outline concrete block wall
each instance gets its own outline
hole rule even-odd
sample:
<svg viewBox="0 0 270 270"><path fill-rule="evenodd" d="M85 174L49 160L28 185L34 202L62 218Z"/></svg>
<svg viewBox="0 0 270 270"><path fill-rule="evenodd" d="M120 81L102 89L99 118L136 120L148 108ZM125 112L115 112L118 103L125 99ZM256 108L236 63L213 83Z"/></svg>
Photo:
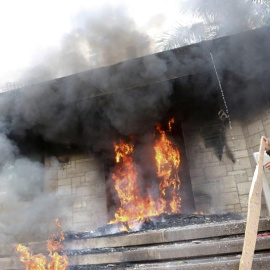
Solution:
<svg viewBox="0 0 270 270"><path fill-rule="evenodd" d="M223 125L221 122L205 123L183 123L183 130L190 173L196 208L197 212L213 213L232 212L246 215L247 209L248 195L255 167L255 163L252 156L253 152L258 151L260 139L262 135L270 136L270 109L264 111L245 122L238 122L232 118L232 130L227 127L225 135L228 147L232 152L235 159L235 164L226 154L226 150L223 149L222 160L219 159L214 148L206 144L206 140L211 143L222 139L219 134L214 135L210 132L212 127L218 130ZM83 154L79 155L73 155L57 158L63 161L54 171L50 170L50 179L44 188L46 193L57 193L59 201L59 205L64 205L66 210L61 213L61 217L64 221L63 226L65 230L72 230L76 231L93 230L107 223L106 193L103 163L96 155ZM263 205L262 216L267 216L267 211ZM50 167L49 159L46 159L45 166ZM268 177L270 180L270 172L268 172Z"/></svg>
<svg viewBox="0 0 270 270"><path fill-rule="evenodd" d="M108 223L107 217L106 194L104 170L102 161L95 155L84 154L76 155L75 154L63 157L56 157L60 160L66 161L58 164L60 165L52 172L50 170L50 179L45 187L45 192L48 193L52 192L57 194L59 207L62 211L60 217L64 230L81 231L87 231L94 230ZM52 166L51 165L47 157L45 164L48 168Z"/></svg>
<svg viewBox="0 0 270 270"><path fill-rule="evenodd" d="M256 165L253 157L253 153L258 151L261 136L267 136L270 140L270 109L268 108L266 109L254 116L249 118L243 126L243 130L246 138L247 148L249 155L252 171L254 171ZM262 208L262 216L267 216L268 212L265 203L264 196L262 202L263 203ZM266 170L265 171L268 181L270 184L270 171ZM246 183L247 187L251 185L252 177L251 175ZM243 199L243 203L247 204L248 197L246 196L244 200Z"/></svg>
<svg viewBox="0 0 270 270"><path fill-rule="evenodd" d="M218 133L214 135L211 132L212 129L219 130L223 128L222 122L216 122L211 123L196 123L196 128L191 128L191 123L183 125L183 129L190 169L190 173L196 208L198 212L202 211L206 213L220 213L224 212L245 213L246 209L244 201L246 193L249 188L245 183L248 181L248 177L253 174L248 153L244 134L241 123L233 121L232 130L225 128L225 135L227 144L235 159L235 164L226 154L226 148L223 149L222 158L220 161L214 147L208 146L216 143L222 140L222 135ZM209 145L205 145L207 140ZM206 133L209 129L209 134Z"/></svg>
<svg viewBox="0 0 270 270"><path fill-rule="evenodd" d="M196 210L211 213L232 212L242 214L244 217L247 213L248 196L255 167L255 162L253 157L253 153L258 151L261 136L265 135L270 138L270 109L264 109L264 110L248 120L244 122L238 122L232 118L232 129L226 128L226 133L227 145L234 155L235 163L230 160L223 149L222 159L219 160L213 147L206 147L204 130L210 130L215 125L223 125L220 123L193 123L193 128L191 123L187 123L183 125L183 129L186 147L187 155L189 163L192 186L195 199ZM263 198L262 216L268 216ZM219 140L218 136L212 136L212 138L210 133L209 140ZM270 172L267 172L268 180L270 179Z"/></svg>

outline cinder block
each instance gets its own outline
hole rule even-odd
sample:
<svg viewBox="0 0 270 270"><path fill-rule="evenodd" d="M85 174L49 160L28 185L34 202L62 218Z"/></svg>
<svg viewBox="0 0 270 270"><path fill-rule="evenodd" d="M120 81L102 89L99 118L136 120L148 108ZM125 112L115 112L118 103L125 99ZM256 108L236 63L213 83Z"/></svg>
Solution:
<svg viewBox="0 0 270 270"><path fill-rule="evenodd" d="M82 187L91 186L96 185L89 182L84 182L82 183L81 184Z"/></svg>
<svg viewBox="0 0 270 270"><path fill-rule="evenodd" d="M202 184L207 183L206 179L202 177L195 177L197 178L192 178L191 183L192 181L192 185L198 185Z"/></svg>
<svg viewBox="0 0 270 270"><path fill-rule="evenodd" d="M82 206L82 202L81 198L76 198L73 202L73 208L81 208Z"/></svg>
<svg viewBox="0 0 270 270"><path fill-rule="evenodd" d="M236 160L235 164L233 164L233 168L235 171L251 168L251 165L249 157L244 157L246 158L240 158Z"/></svg>
<svg viewBox="0 0 270 270"><path fill-rule="evenodd" d="M71 179L69 178L65 179L62 179L58 180L58 186L72 185L71 184Z"/></svg>
<svg viewBox="0 0 270 270"><path fill-rule="evenodd" d="M232 126L232 131L230 130L228 130L229 139L233 134L234 138L236 136L243 135L243 130L241 125L239 124L235 125Z"/></svg>
<svg viewBox="0 0 270 270"><path fill-rule="evenodd" d="M76 172L83 173L84 173L90 170L91 168L91 162L83 162L79 163L76 163Z"/></svg>
<svg viewBox="0 0 270 270"><path fill-rule="evenodd" d="M237 190L237 188L236 187L232 187L228 188L224 187L222 190L222 192L227 193L232 192L236 192Z"/></svg>
<svg viewBox="0 0 270 270"><path fill-rule="evenodd" d="M91 186L86 186L88 187L80 186L82 187L77 187L77 195L80 196L87 196L95 194L95 189Z"/></svg>
<svg viewBox="0 0 270 270"><path fill-rule="evenodd" d="M87 203L89 199L90 201L92 197L90 196L86 197L82 197L82 207L87 207Z"/></svg>
<svg viewBox="0 0 270 270"><path fill-rule="evenodd" d="M219 183L207 183L209 184L194 185L193 188L193 192L196 194L211 194L218 193L220 192Z"/></svg>
<svg viewBox="0 0 270 270"><path fill-rule="evenodd" d="M247 150L242 150L240 151L234 151L234 153L233 153L235 158L238 158L249 157L249 154Z"/></svg>
<svg viewBox="0 0 270 270"><path fill-rule="evenodd" d="M220 164L220 162L214 162L210 163L206 163L204 164L204 168L215 167L219 166Z"/></svg>
<svg viewBox="0 0 270 270"><path fill-rule="evenodd" d="M94 171L87 172L85 176L86 182L90 182L94 184L94 183L99 182L100 175L98 170L94 170Z"/></svg>
<svg viewBox="0 0 270 270"><path fill-rule="evenodd" d="M74 161L77 162L75 161L80 160L84 159L89 158L89 155L82 153L80 154L72 154L69 159L70 161Z"/></svg>
<svg viewBox="0 0 270 270"><path fill-rule="evenodd" d="M72 187L79 187L81 183L81 177L76 177L72 178Z"/></svg>
<svg viewBox="0 0 270 270"><path fill-rule="evenodd" d="M242 210L241 208L241 204L237 204L234 206L234 210L236 213L240 213Z"/></svg>
<svg viewBox="0 0 270 270"><path fill-rule="evenodd" d="M93 218L89 213L88 211L82 211L80 212L74 212L73 215L73 223L84 222L88 222L92 220L93 220Z"/></svg>
<svg viewBox="0 0 270 270"><path fill-rule="evenodd" d="M80 208L75 208L73 209L73 213L85 211L88 209L85 207L78 207ZM92 213L89 212L88 214L90 215Z"/></svg>
<svg viewBox="0 0 270 270"><path fill-rule="evenodd" d="M57 189L57 180L48 180L50 181L46 181L44 184L44 192L47 194L52 193L56 193Z"/></svg>
<svg viewBox="0 0 270 270"><path fill-rule="evenodd" d="M236 175L235 178L236 183L239 183L248 182L248 178L247 174L241 174L243 175L240 174L238 175Z"/></svg>
<svg viewBox="0 0 270 270"><path fill-rule="evenodd" d="M66 171L67 177L72 177L76 176L76 171L75 167L69 167L71 168L67 168Z"/></svg>
<svg viewBox="0 0 270 270"><path fill-rule="evenodd" d="M270 123L270 118L264 115L262 118L262 122L264 127L266 127L264 126Z"/></svg>
<svg viewBox="0 0 270 270"><path fill-rule="evenodd" d="M58 195L68 195L72 193L71 185L68 185L64 186L58 186L58 192L57 190Z"/></svg>
<svg viewBox="0 0 270 270"><path fill-rule="evenodd" d="M233 171L233 166L230 164L229 166L227 163L226 168L226 169L228 173Z"/></svg>
<svg viewBox="0 0 270 270"><path fill-rule="evenodd" d="M89 222L75 222L73 226L73 230L80 231L88 231L95 230L99 227L100 227L96 222L92 221L87 221ZM107 224L105 223L106 224L101 224L103 225Z"/></svg>
<svg viewBox="0 0 270 270"><path fill-rule="evenodd" d="M241 201L239 201L238 193L236 192L231 192L227 193L222 193L220 194L221 198L221 200L225 206L226 205L237 204Z"/></svg>
<svg viewBox="0 0 270 270"><path fill-rule="evenodd" d="M202 150L201 152L200 147L196 146L194 147L190 147L186 149L187 153L186 151L188 159L196 158L196 157L202 153Z"/></svg>
<svg viewBox="0 0 270 270"><path fill-rule="evenodd" d="M248 177L253 177L255 171L255 167L253 168L246 169L246 170Z"/></svg>
<svg viewBox="0 0 270 270"><path fill-rule="evenodd" d="M206 178L210 178L223 177L227 175L226 166L224 165L220 165L222 166L216 166L208 168L205 168L204 170L205 176Z"/></svg>
<svg viewBox="0 0 270 270"><path fill-rule="evenodd" d="M56 169L54 170L50 169L46 169L46 178L49 179L58 179L58 170Z"/></svg>
<svg viewBox="0 0 270 270"><path fill-rule="evenodd" d="M243 212L243 207L247 207L248 203L249 196L247 195L241 195L243 196L239 196L240 202L242 209Z"/></svg>
<svg viewBox="0 0 270 270"><path fill-rule="evenodd" d="M189 167L193 169L194 168L202 168L204 163L203 156L201 155L197 156L196 158L189 160Z"/></svg>
<svg viewBox="0 0 270 270"><path fill-rule="evenodd" d="M223 177L224 185L226 188L235 187L236 187L236 182L234 176L225 176L227 177Z"/></svg>
<svg viewBox="0 0 270 270"><path fill-rule="evenodd" d="M204 163L212 163L213 161L213 153L211 152L206 152L202 154L202 158Z"/></svg>
<svg viewBox="0 0 270 270"><path fill-rule="evenodd" d="M262 120L260 119L258 120L257 120L248 125L247 127L249 134L249 135L253 135L260 132L264 130Z"/></svg>
<svg viewBox="0 0 270 270"><path fill-rule="evenodd" d="M204 172L203 169L190 169L190 174L191 178L203 177L204 176Z"/></svg>
<svg viewBox="0 0 270 270"><path fill-rule="evenodd" d="M66 177L66 170L62 168L61 168L59 169L58 170L58 177L56 178L61 179L65 179Z"/></svg>
<svg viewBox="0 0 270 270"><path fill-rule="evenodd" d="M234 175L235 177L241 175L239 176L246 175L247 171L246 173L246 170L234 170L236 171L229 172L228 175Z"/></svg>
<svg viewBox="0 0 270 270"><path fill-rule="evenodd" d="M255 134L251 136L246 139L246 143L249 149L250 148L254 147L257 146L255 147L259 146L260 142L261 136L258 132L257 134Z"/></svg>
<svg viewBox="0 0 270 270"><path fill-rule="evenodd" d="M232 141L228 141L228 145L230 148L231 149L242 150L246 150L247 147L246 142L245 140L241 139L240 140L238 139Z"/></svg>
<svg viewBox="0 0 270 270"><path fill-rule="evenodd" d="M106 193L105 186L103 183L97 183L95 187L96 189L96 194L99 195L103 195L105 198L104 194Z"/></svg>
<svg viewBox="0 0 270 270"><path fill-rule="evenodd" d="M246 182L242 183L238 183L237 185L238 191L240 195L244 195L249 194L250 189L251 185L251 182Z"/></svg>
<svg viewBox="0 0 270 270"><path fill-rule="evenodd" d="M93 156L91 157L85 158L76 160L75 162L77 163L75 164L85 162L91 163L89 162L93 161L94 157Z"/></svg>
<svg viewBox="0 0 270 270"><path fill-rule="evenodd" d="M1 269L12 269L12 258L0 258L0 265ZM19 258L18 259L19 261ZM23 267L23 264L22 265Z"/></svg>
<svg viewBox="0 0 270 270"><path fill-rule="evenodd" d="M226 211L232 211L233 210L234 212L235 208L234 205L227 205L224 207Z"/></svg>

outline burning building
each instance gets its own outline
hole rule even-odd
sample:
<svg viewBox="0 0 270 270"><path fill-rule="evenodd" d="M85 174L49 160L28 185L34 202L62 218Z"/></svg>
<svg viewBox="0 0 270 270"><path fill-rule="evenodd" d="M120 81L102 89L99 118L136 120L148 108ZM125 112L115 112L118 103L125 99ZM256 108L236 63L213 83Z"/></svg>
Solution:
<svg viewBox="0 0 270 270"><path fill-rule="evenodd" d="M179 213L186 214L200 213L211 214L233 213L246 216L248 196L255 165L252 153L256 152L262 135L270 136L269 78L270 62L269 47L270 43L269 28L260 29L126 61L112 66L100 68L2 94L0 98L1 128L5 137L16 149L16 156L25 157L33 163L44 165L44 176L32 184L36 188L19 190L15 213L25 211L42 194L55 200L54 206L43 207L44 214L54 207L65 231L91 231L107 224L120 224L120 230L137 230L145 220L165 214L170 215ZM10 204L3 201L0 215L10 212ZM264 207L262 215L267 216L269 211ZM4 226L9 226L11 221L7 217ZM4 167L5 158L1 161Z"/></svg>

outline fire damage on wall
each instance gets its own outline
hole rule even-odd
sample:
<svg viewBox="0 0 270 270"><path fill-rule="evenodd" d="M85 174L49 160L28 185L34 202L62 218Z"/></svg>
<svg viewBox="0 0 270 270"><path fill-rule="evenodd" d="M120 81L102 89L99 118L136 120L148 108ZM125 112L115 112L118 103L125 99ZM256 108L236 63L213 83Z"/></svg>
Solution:
<svg viewBox="0 0 270 270"><path fill-rule="evenodd" d="M46 216L52 220L57 214L63 221L63 228L69 241L113 234L125 235L134 232L194 224L210 223L241 219L245 214L249 180L254 164L249 160L256 145L253 139L267 131L269 103L269 53L264 52L270 41L266 34L270 30L266 28L232 36L127 61L110 67L102 68L2 94L1 127L7 139L16 145L16 157L24 157L36 163L45 164L45 168L53 171L47 179L44 175L37 184L38 188L21 192L18 200L30 205L39 194L52 194L56 199L56 213ZM19 236L12 236L11 241L24 239ZM84 252L69 252L70 257ZM255 126L256 121L262 123L263 128ZM210 53L214 56L215 68ZM221 90L218 80L223 84ZM10 222L7 216L6 225Z"/></svg>

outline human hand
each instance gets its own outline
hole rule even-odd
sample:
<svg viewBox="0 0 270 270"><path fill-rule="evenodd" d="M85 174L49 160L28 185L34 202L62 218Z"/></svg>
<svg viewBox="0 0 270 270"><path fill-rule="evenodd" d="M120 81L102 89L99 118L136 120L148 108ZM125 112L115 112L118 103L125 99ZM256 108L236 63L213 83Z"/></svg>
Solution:
<svg viewBox="0 0 270 270"><path fill-rule="evenodd" d="M270 150L270 142L267 137L263 136L263 138L265 142L265 150L268 151Z"/></svg>
<svg viewBox="0 0 270 270"><path fill-rule="evenodd" d="M263 166L269 170L270 170L270 162L267 163Z"/></svg>

